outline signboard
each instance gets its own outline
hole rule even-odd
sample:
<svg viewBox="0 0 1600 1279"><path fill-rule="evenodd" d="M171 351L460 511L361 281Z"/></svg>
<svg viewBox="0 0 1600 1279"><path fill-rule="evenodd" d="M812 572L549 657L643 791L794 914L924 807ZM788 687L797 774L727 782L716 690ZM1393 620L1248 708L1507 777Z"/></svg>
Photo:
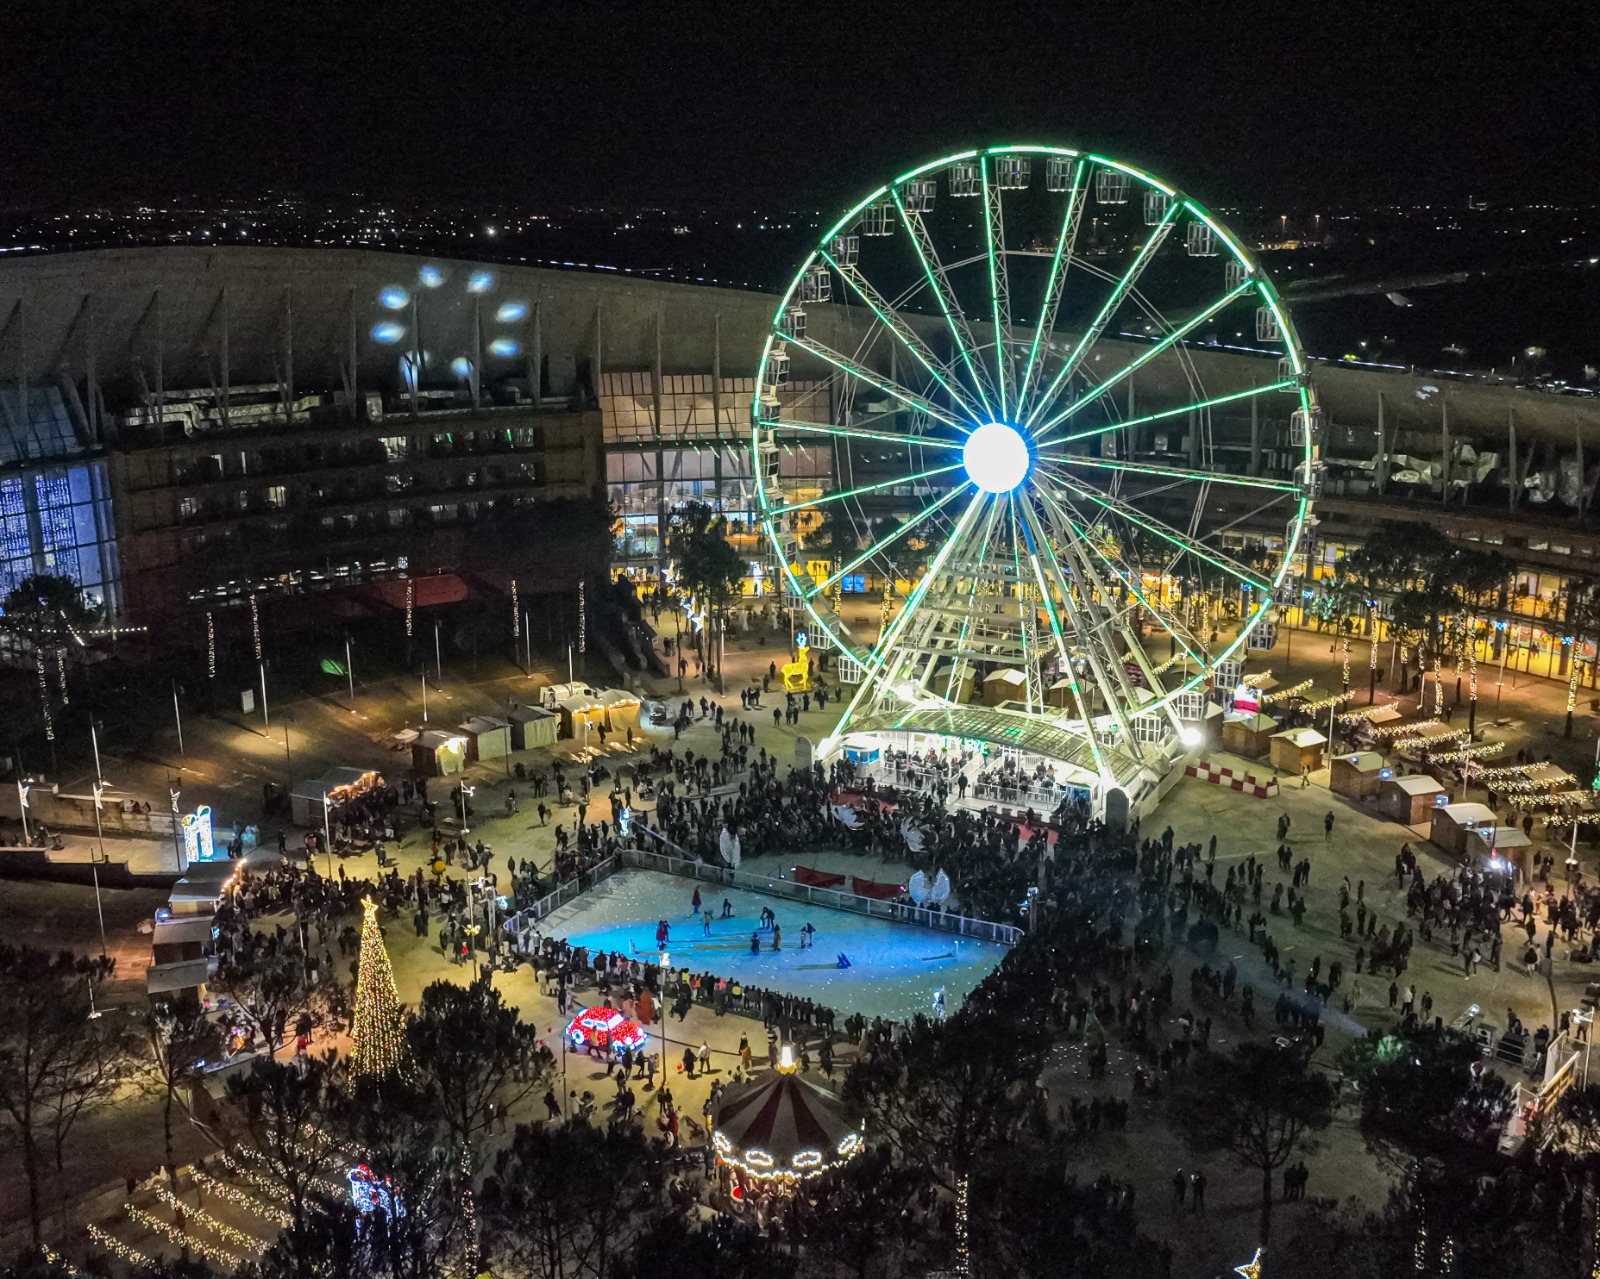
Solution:
<svg viewBox="0 0 1600 1279"><path fill-rule="evenodd" d="M1260 690L1251 685L1240 683L1233 690L1233 708L1236 713L1253 714L1258 712L1260 708Z"/></svg>
<svg viewBox="0 0 1600 1279"><path fill-rule="evenodd" d="M195 812L182 817L181 825L187 860L191 863L216 860L213 836L212 813L209 806L201 805Z"/></svg>

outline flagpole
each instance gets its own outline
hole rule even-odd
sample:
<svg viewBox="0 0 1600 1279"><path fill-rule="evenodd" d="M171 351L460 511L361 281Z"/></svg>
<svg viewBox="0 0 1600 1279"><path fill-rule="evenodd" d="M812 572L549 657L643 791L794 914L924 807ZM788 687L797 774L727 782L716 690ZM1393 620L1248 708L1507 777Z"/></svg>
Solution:
<svg viewBox="0 0 1600 1279"><path fill-rule="evenodd" d="M25 846L31 846L31 838L29 834L26 814L29 806L28 793L29 788L25 786L20 778L17 782Z"/></svg>
<svg viewBox="0 0 1600 1279"><path fill-rule="evenodd" d="M92 856L91 866L102 946L101 953L103 959L107 953L107 947L102 902L98 874L98 863ZM105 860L101 811L103 800L103 784L97 780L93 792L100 860Z"/></svg>

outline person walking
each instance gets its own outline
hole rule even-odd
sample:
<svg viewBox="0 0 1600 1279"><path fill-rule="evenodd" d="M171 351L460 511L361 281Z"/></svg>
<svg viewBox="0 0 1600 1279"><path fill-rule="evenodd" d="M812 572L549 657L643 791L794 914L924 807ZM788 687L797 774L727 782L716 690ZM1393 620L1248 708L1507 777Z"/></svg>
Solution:
<svg viewBox="0 0 1600 1279"><path fill-rule="evenodd" d="M1183 1169L1179 1168L1173 1175L1172 1181L1174 1196L1174 1209L1181 1209L1185 1201L1188 1184L1188 1178Z"/></svg>
<svg viewBox="0 0 1600 1279"><path fill-rule="evenodd" d="M1335 814L1330 810L1325 815L1324 820L1325 842L1331 842L1331 833L1335 824Z"/></svg>

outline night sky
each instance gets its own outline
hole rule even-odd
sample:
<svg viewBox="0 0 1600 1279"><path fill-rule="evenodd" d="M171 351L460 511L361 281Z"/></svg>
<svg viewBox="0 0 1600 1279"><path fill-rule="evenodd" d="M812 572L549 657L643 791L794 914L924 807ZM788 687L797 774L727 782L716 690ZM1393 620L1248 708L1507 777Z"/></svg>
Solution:
<svg viewBox="0 0 1600 1279"><path fill-rule="evenodd" d="M347 190L534 204L570 200L746 203L764 209L835 206L849 194L947 148L995 140L1083 142L1163 172L1210 202L1331 208L1385 200L1496 198L1594 200L1600 151L1600 21L1592 5L994 3L588 4L567 0L472 4L119 4L23 0L0 18L0 199L70 205L106 197L188 190L252 193L270 185L314 194Z"/></svg>

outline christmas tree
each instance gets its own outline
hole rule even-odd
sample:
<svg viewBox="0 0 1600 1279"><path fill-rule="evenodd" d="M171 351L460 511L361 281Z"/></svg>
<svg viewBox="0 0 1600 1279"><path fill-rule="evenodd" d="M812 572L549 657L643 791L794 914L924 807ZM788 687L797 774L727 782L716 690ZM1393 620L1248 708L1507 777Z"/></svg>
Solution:
<svg viewBox="0 0 1600 1279"><path fill-rule="evenodd" d="M377 904L369 898L363 901L364 914L352 1026L351 1070L354 1075L384 1075L399 1069L403 1055L403 1017L391 965L377 921Z"/></svg>

